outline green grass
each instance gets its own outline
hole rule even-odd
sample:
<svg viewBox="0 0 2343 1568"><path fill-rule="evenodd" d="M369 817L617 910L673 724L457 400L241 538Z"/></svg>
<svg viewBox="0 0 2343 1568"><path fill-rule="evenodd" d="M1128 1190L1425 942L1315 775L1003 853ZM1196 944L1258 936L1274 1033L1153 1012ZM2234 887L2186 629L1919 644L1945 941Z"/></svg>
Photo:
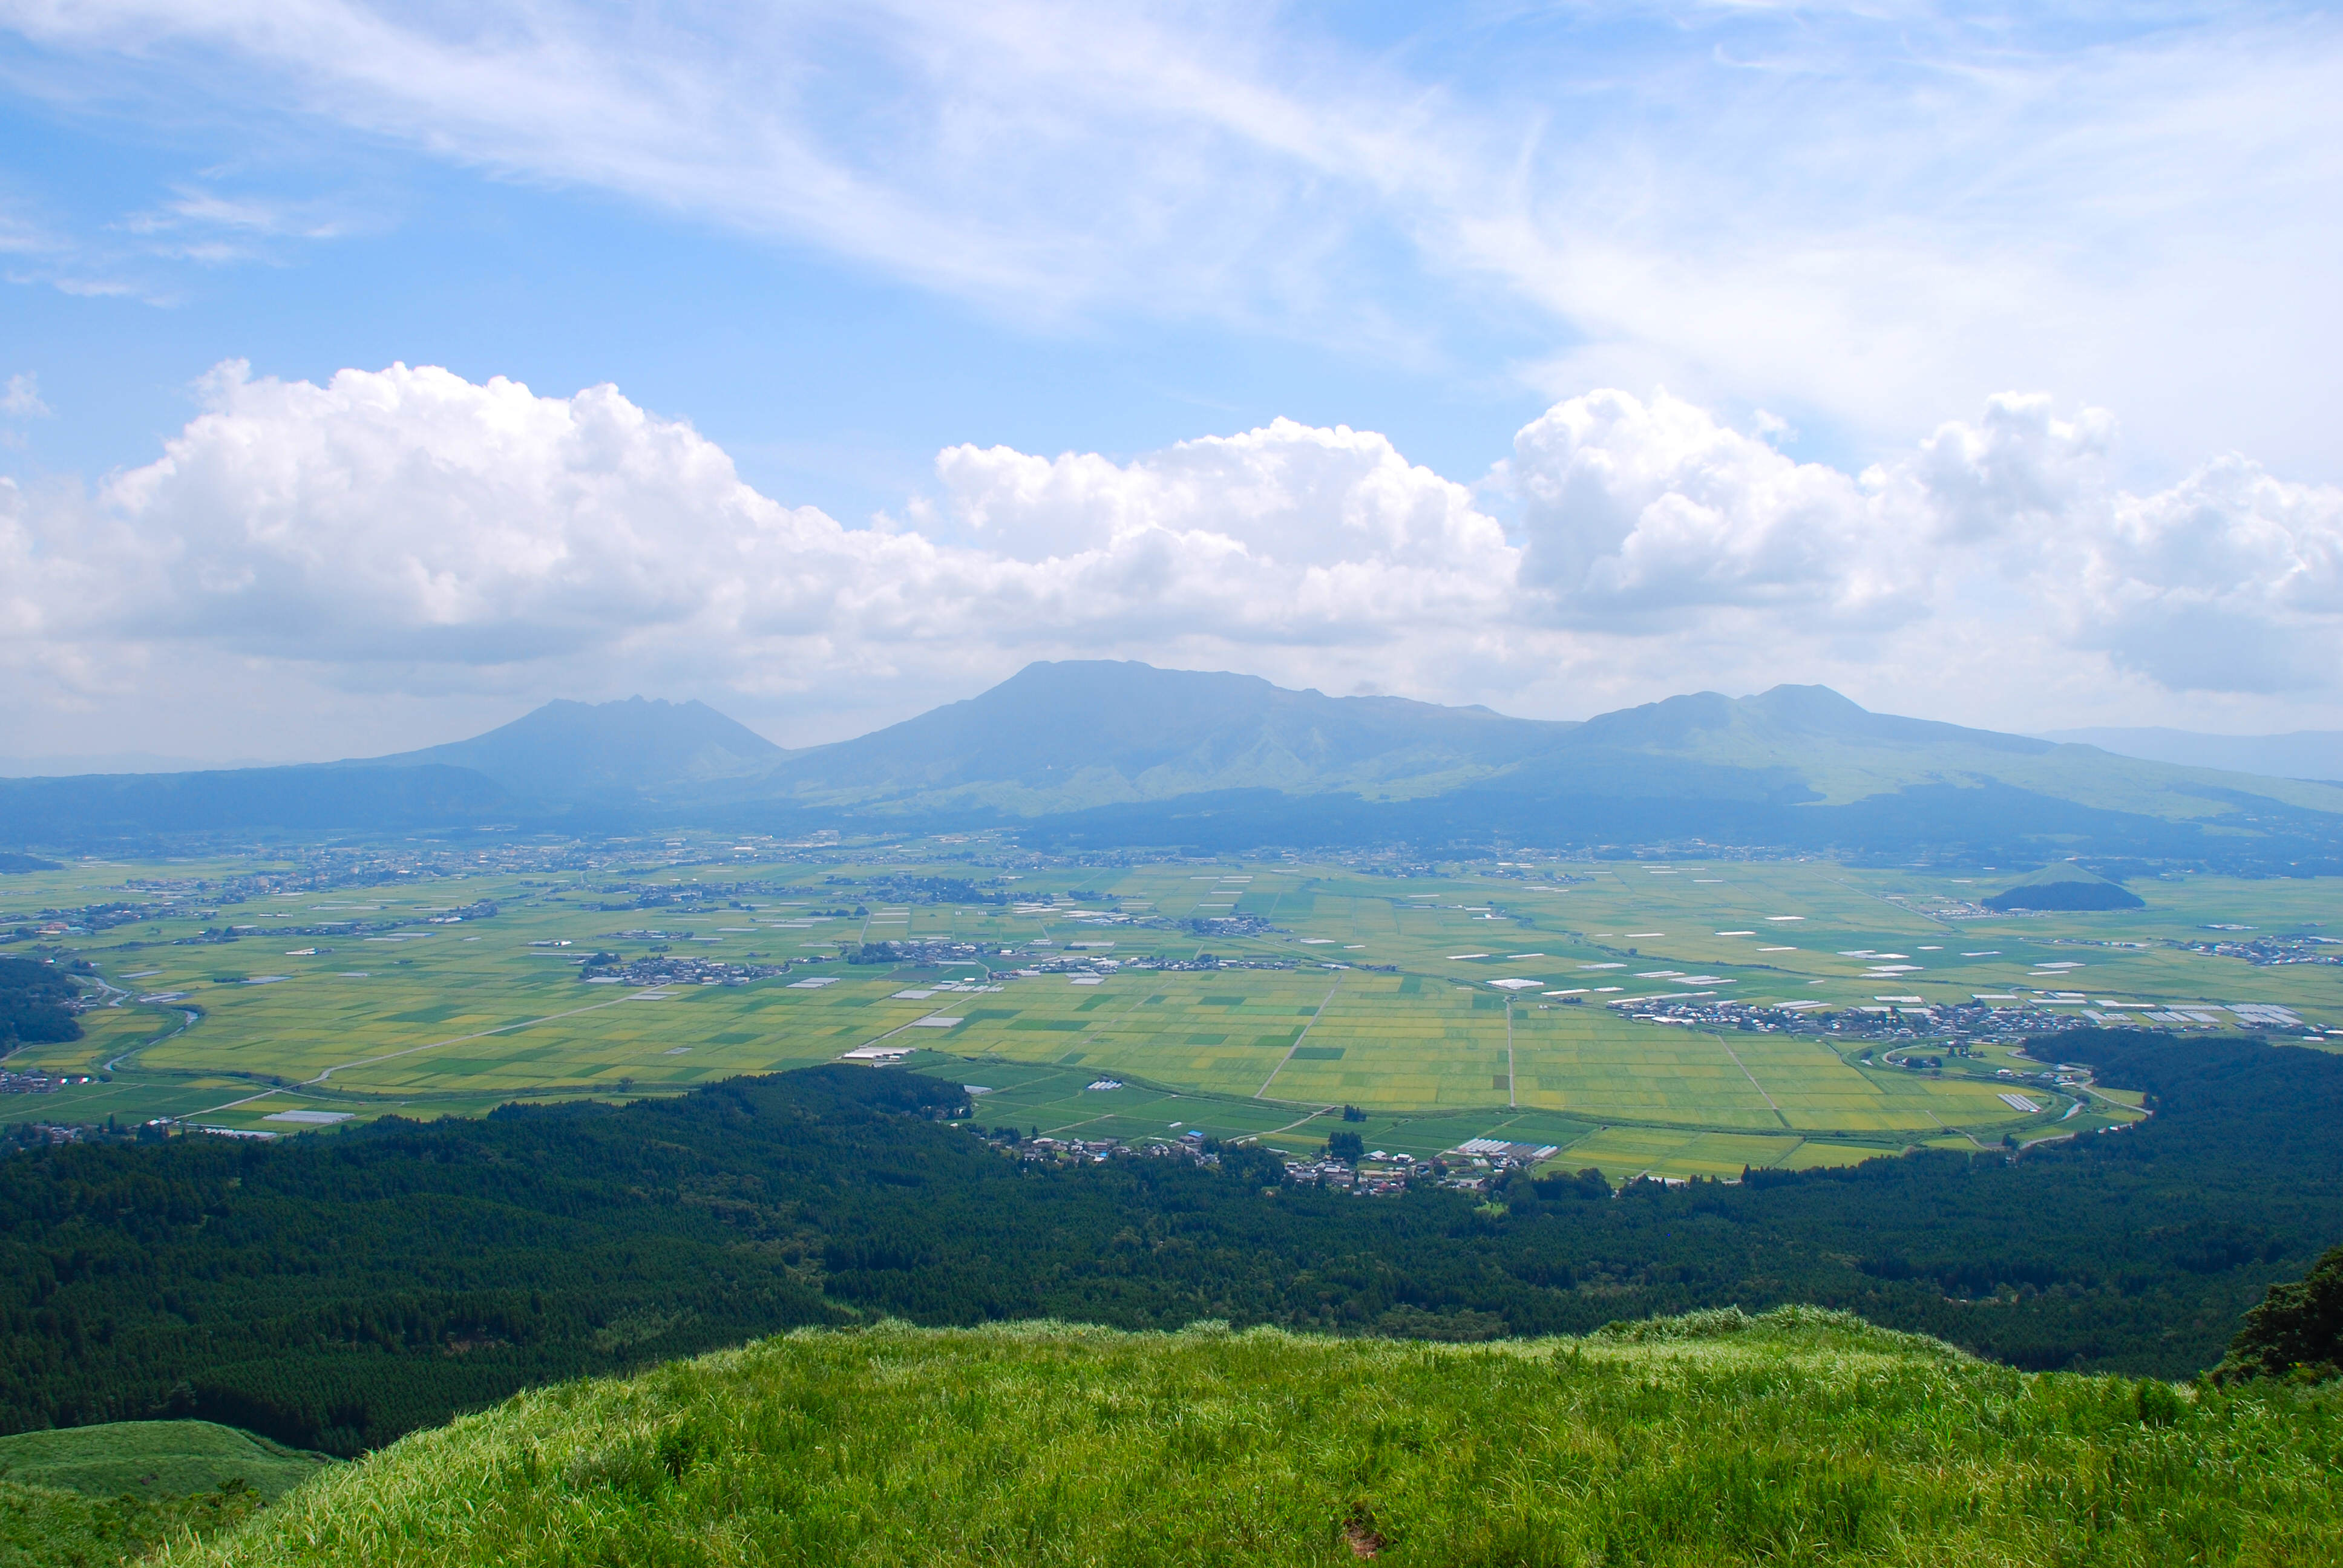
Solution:
<svg viewBox="0 0 2343 1568"><path fill-rule="evenodd" d="M1392 1563L2327 1563L2343 1561L2343 1500L2331 1480L2342 1425L2335 1395L2266 1386L2229 1394L2110 1378L2022 1374L1836 1314L1789 1309L1751 1321L1730 1310L1587 1337L1467 1346L1213 1332L1137 1335L1045 1324L977 1330L799 1333L619 1380L534 1392L327 1474L228 1536L166 1551L163 1564L728 1564L865 1563L1335 1564L1369 1552Z"/></svg>
<svg viewBox="0 0 2343 1568"><path fill-rule="evenodd" d="M69 1490L27 1485L0 1479L0 1568L108 1568L137 1559L166 1540L199 1538L215 1534L246 1519L262 1503L258 1493L235 1487L191 1496L97 1497Z"/></svg>
<svg viewBox="0 0 2343 1568"><path fill-rule="evenodd" d="M98 1497L184 1495L214 1491L229 1481L238 1481L266 1499L280 1496L333 1462L323 1456L291 1449L240 1430L200 1421L148 1421L26 1432L0 1438L0 1478L23 1484L71 1491Z"/></svg>
<svg viewBox="0 0 2343 1568"><path fill-rule="evenodd" d="M332 1461L205 1421L120 1422L0 1436L0 1568L106 1568L136 1559L167 1539L193 1540L216 1534L319 1474Z"/></svg>

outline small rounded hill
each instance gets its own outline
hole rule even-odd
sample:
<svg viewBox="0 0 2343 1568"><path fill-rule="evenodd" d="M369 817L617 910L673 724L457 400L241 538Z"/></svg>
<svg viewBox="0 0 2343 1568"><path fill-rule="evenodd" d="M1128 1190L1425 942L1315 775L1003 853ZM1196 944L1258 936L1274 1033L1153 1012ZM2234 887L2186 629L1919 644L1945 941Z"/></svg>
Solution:
<svg viewBox="0 0 2343 1568"><path fill-rule="evenodd" d="M2144 900L2114 882L2066 860L2047 865L2002 892L1981 900L1986 908L2000 910L2071 911L2135 909L2144 907Z"/></svg>

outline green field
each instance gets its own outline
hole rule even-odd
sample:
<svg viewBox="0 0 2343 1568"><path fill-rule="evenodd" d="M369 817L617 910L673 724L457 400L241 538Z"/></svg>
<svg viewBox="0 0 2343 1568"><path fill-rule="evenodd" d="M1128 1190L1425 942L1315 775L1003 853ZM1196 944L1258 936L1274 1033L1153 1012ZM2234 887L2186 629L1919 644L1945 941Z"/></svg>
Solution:
<svg viewBox="0 0 2343 1568"><path fill-rule="evenodd" d="M1845 1161L1923 1142L1974 1147L2107 1125L2138 1114L2118 1096L2029 1090L2033 1114L2002 1101L1997 1047L1926 1075L1884 1066L1856 1040L1657 1025L1604 1004L1693 989L1722 999L1863 1008L2005 997L2113 1020L2167 1006L2283 1005L2316 1031L2343 1029L2343 969L2322 963L2268 967L2181 949L2223 925L2315 935L2336 910L2332 883L2157 879L2134 883L2149 907L2118 913L1972 917L1961 908L2004 879L1855 869L1826 862L1561 862L1404 878L1286 861L1024 871L1010 890L1056 906L864 902L874 874L991 875L903 849L879 860L700 866L636 873L636 890L723 885L722 908L609 908L612 878L477 874L251 898L216 915L55 939L119 988L123 1004L85 1014L85 1040L18 1051L8 1066L94 1079L23 1103L25 1113L84 1121L173 1116L216 1128L297 1132L285 1111L367 1116L478 1113L513 1098L629 1097L822 1061L873 1042L924 1047L917 1064L980 1087L980 1117L1085 1136L1253 1135L1299 1150L1322 1140L1331 1107L1361 1107L1370 1145L1425 1154L1482 1134L1562 1146L1564 1162L1672 1176ZM866 940L949 940L979 944L982 963L947 970L827 962L740 987L582 985L574 960L595 949L770 963L821 958ZM9 910L96 904L136 879L251 872L266 863L81 864L0 884ZM1094 958L1287 961L1292 969L1120 970L1091 984L999 972L1077 947ZM1268 920L1267 933L1203 939L1166 922L1237 915ZM388 932L336 936L326 921L406 921ZM482 900L499 906L492 919L427 923ZM207 926L236 928L235 941L176 945Z"/></svg>
<svg viewBox="0 0 2343 1568"><path fill-rule="evenodd" d="M1034 1322L975 1331L801 1332L622 1380L568 1382L410 1437L321 1479L233 1533L166 1552L164 1563L457 1565L1030 1563L1335 1564L1373 1557L1396 1563L2332 1563L2341 1560L2334 1394L2265 1385L2242 1392L2006 1369L1836 1314L1789 1308L1753 1320L1729 1310L1573 1339L1459 1345L1199 1328L1145 1335Z"/></svg>

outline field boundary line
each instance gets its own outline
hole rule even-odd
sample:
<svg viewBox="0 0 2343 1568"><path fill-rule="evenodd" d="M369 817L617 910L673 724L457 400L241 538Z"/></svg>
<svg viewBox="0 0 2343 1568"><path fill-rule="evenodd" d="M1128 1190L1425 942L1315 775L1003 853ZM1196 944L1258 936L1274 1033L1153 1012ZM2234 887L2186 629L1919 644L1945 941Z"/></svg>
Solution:
<svg viewBox="0 0 2343 1568"><path fill-rule="evenodd" d="M935 1008L917 1018L909 1020L859 1046L847 1048L850 1050L864 1049L876 1045L910 1028L917 1026L922 1020L944 1015L947 1010L943 1008ZM831 1060L842 1060L846 1056L842 1051Z"/></svg>
<svg viewBox="0 0 2343 1568"><path fill-rule="evenodd" d="M1711 1030L1713 1037L1760 1095L1780 1121L1785 1130L1795 1131L1779 1106L1721 1035Z"/></svg>
<svg viewBox="0 0 2343 1568"><path fill-rule="evenodd" d="M1514 1050L1513 1000L1509 994L1506 999L1507 1059L1508 1063L1507 1082L1509 1110L1518 1110Z"/></svg>
<svg viewBox="0 0 2343 1568"><path fill-rule="evenodd" d="M1338 975L1332 986L1313 1012L1310 1020L1304 1027L1261 1087L1251 1098L1259 1099L1266 1097L1268 1090L1306 1039L1339 989L1342 978Z"/></svg>
<svg viewBox="0 0 2343 1568"><path fill-rule="evenodd" d="M1257 1141L1262 1138L1276 1135L1303 1125L1309 1121L1330 1112L1334 1108L1330 1105L1317 1108L1293 1121L1280 1127L1267 1130L1260 1133L1247 1135L1245 1141Z"/></svg>

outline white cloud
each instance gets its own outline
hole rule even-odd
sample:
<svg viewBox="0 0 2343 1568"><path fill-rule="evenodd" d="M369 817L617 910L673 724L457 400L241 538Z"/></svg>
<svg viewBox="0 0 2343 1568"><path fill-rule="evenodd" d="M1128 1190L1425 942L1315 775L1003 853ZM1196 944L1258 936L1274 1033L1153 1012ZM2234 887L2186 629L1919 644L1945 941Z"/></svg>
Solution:
<svg viewBox="0 0 2343 1568"><path fill-rule="evenodd" d="M2083 409L2074 419L2060 419L2048 396L2002 394L1990 397L1977 424L1946 423L1923 444L1906 477L1922 492L1942 538L1972 544L2002 538L2030 527L2054 531L2085 496L2106 484L2106 460L2116 437L2115 420L2105 409Z"/></svg>
<svg viewBox="0 0 2343 1568"><path fill-rule="evenodd" d="M501 378L478 386L434 367L341 372L324 386L257 377L231 362L204 383L206 407L152 463L113 477L95 499L102 527L18 502L12 538L25 564L24 635L101 648L127 634L312 670L342 684L408 690L510 685L522 669L554 689L639 681L776 693L1005 673L1035 651L1380 647L1502 610L1515 554L1462 487L1406 464L1382 437L1282 423L1239 437L1192 442L1130 464L955 447L940 456L938 521L978 541L953 547L917 531L846 528L814 509L786 508L742 484L727 455L686 425L648 414L608 387L548 398Z"/></svg>
<svg viewBox="0 0 2343 1568"><path fill-rule="evenodd" d="M382 750L434 735L380 736L365 716L398 711L406 723L551 696L701 695L804 741L970 694L1037 657L1123 657L1566 717L1686 689L1823 679L1876 707L2015 728L2101 719L2178 719L2211 702L2308 723L2343 699L2343 491L2279 479L2241 457L2217 457L2173 487L2134 495L2109 481L2112 419L2006 395L1859 475L1793 459L1681 398L1600 390L1561 403L1518 433L1509 475L1522 504L1516 540L1457 483L1408 461L1380 434L1282 421L1125 460L956 446L938 455L936 488L889 526L858 528L757 493L714 443L601 386L562 398L427 367L342 372L323 385L256 377L231 362L203 384L206 407L152 463L114 475L93 495L0 483L0 662L68 708L168 726L199 707L232 750L277 751L287 707L324 715L315 752ZM141 742L186 750L186 738L142 730Z"/></svg>
<svg viewBox="0 0 2343 1568"><path fill-rule="evenodd" d="M1764 637L1871 638L1884 652L1902 639L1940 640L1951 625L1994 628L2027 652L2008 668L2014 680L2045 631L2066 657L2105 654L2112 675L2137 674L2167 693L2294 693L2331 703L2343 693L2343 489L2288 482L2233 454L2207 463L2172 487L2141 496L2117 487L2108 476L2117 423L2105 409L2059 417L2045 395L1996 395L1975 423L1946 422L1909 454L1856 475L1792 460L1680 399L1602 391L1562 403L1519 433L1510 472L1522 492L1531 544L1522 581L1563 624L1678 637L1703 608L1777 612Z"/></svg>
<svg viewBox="0 0 2343 1568"><path fill-rule="evenodd" d="M2067 566L2077 590L2065 601L2065 634L2077 647L2103 649L2119 665L2176 690L2298 693L2332 700L2338 690L2343 623L2343 488L2288 483L2233 455L2207 464L2173 488L2145 497L2119 495L2103 502L2053 557Z"/></svg>
<svg viewBox="0 0 2343 1568"><path fill-rule="evenodd" d="M1926 612L1924 575L1906 518L1886 504L1874 475L1858 479L1823 465L1794 462L1763 441L1725 428L1704 410L1662 393L1649 402L1610 389L1560 404L1516 435L1511 474L1522 491L1531 544L1524 586L1550 596L1555 616L1565 623L1653 630L1704 608L1724 606L1775 608L1855 627L1886 626Z"/></svg>
<svg viewBox="0 0 2343 1568"><path fill-rule="evenodd" d="M1000 447L955 447L939 455L938 469L950 511L996 548L1024 556L1105 548L1150 531L1228 540L1265 562L1306 568L1366 561L1475 578L1512 572L1511 552L1497 524L1474 508L1469 489L1407 462L1384 437L1343 427L1323 430L1281 419L1242 436L1194 439L1121 466L1096 455L1066 454L1051 461Z"/></svg>

